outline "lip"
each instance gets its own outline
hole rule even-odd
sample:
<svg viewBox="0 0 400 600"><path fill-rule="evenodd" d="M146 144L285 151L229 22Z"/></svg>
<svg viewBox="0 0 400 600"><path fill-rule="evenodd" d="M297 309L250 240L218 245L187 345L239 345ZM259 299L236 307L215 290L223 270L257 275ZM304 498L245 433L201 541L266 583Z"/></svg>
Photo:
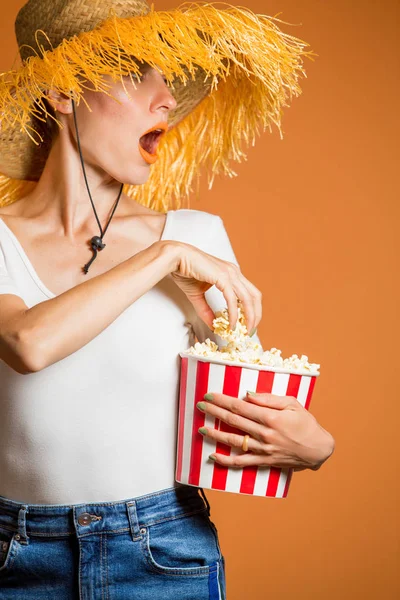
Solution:
<svg viewBox="0 0 400 600"><path fill-rule="evenodd" d="M157 151L153 154L148 153L141 145L139 140L138 146L140 153L145 161L149 164L154 164L158 160L158 156ZM159 136L159 141L164 134L168 131L169 127L167 122L163 121L154 125L149 129L143 133L140 137L142 137L148 133L156 129L160 129L164 132Z"/></svg>

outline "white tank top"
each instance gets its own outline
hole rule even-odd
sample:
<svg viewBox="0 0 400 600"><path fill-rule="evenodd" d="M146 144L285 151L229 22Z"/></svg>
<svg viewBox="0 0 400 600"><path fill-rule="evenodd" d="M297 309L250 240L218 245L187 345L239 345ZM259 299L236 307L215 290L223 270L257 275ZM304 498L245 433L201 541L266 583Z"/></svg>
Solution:
<svg viewBox="0 0 400 600"><path fill-rule="evenodd" d="M168 275L120 314L117 319L86 345L67 357L36 373L21 375L0 360L0 495L19 502L35 504L69 504L124 500L177 485L174 481L180 360L179 353L195 343L195 337L202 342L208 337L220 345L226 344L223 340L211 332L196 314L190 302ZM214 256L238 264L221 217L206 212L188 209L168 212L162 239L187 242ZM29 308L54 297L39 278L17 238L0 217L0 294L15 294L21 297ZM225 309L226 303L222 293L213 286L205 295L213 311Z"/></svg>

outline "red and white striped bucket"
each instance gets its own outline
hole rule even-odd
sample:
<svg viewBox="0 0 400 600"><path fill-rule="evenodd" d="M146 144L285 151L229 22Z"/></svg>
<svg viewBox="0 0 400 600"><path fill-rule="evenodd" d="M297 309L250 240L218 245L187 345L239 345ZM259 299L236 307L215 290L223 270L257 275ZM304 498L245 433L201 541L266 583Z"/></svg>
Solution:
<svg viewBox="0 0 400 600"><path fill-rule="evenodd" d="M176 481L183 484L210 489L259 496L282 498L287 496L293 469L285 468L248 466L243 468L227 468L212 461L208 458L211 453L216 452L226 455L241 454L241 450L215 441L200 434L198 428L204 426L243 435L246 433L206 414L196 407L197 402L204 401L204 395L208 392L222 393L239 398L245 398L247 391L264 392L282 396L294 396L308 410L318 374L289 373L287 369L255 365L246 365L191 355L182 352L181 357L181 372L177 448Z"/></svg>

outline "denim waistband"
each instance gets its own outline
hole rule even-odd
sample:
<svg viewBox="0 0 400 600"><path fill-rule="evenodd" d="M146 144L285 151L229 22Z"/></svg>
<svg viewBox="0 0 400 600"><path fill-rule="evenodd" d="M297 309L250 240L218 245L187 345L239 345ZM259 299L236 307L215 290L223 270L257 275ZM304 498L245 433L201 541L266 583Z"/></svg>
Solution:
<svg viewBox="0 0 400 600"><path fill-rule="evenodd" d="M147 495L113 502L87 503L67 505L45 505L20 503L0 496L0 528L15 532L22 543L27 542L30 536L52 537L74 535L82 537L99 533L122 533L130 530L134 540L141 538L140 529L164 521L207 510L209 514L209 505L202 489L188 486L181 486L158 491Z"/></svg>

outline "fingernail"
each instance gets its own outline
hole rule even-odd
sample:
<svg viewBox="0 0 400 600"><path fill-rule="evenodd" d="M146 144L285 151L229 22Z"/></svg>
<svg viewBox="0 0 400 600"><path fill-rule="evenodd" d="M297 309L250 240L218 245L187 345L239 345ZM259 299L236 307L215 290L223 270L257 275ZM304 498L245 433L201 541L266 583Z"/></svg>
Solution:
<svg viewBox="0 0 400 600"><path fill-rule="evenodd" d="M212 455L209 455L209 459L213 461L216 461L216 457Z"/></svg>
<svg viewBox="0 0 400 600"><path fill-rule="evenodd" d="M204 411L205 411L206 406L204 402L198 402L197 405L196 405L199 410Z"/></svg>
<svg viewBox="0 0 400 600"><path fill-rule="evenodd" d="M212 393L208 393L204 395L204 399L208 401L214 401L214 397Z"/></svg>
<svg viewBox="0 0 400 600"><path fill-rule="evenodd" d="M247 391L247 395L254 397L258 396L257 395L257 393L251 391Z"/></svg>
<svg viewBox="0 0 400 600"><path fill-rule="evenodd" d="M258 328L253 328L250 333L250 337L251 337L256 333L257 329Z"/></svg>
<svg viewBox="0 0 400 600"><path fill-rule="evenodd" d="M207 428L205 427L200 427L198 430L198 432L202 434L202 435L206 435L207 433Z"/></svg>

